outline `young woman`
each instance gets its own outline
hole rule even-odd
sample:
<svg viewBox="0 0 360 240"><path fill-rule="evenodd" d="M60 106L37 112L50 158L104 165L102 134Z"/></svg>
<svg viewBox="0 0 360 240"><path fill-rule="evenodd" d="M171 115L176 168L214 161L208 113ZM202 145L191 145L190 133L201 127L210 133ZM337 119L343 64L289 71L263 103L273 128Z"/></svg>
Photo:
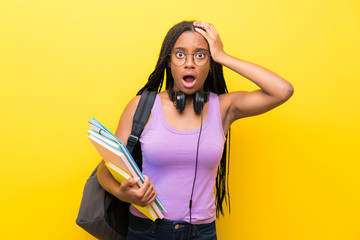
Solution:
<svg viewBox="0 0 360 240"><path fill-rule="evenodd" d="M153 222L132 207L127 239L216 239L215 220L218 213L222 213L222 204L226 196L225 184L226 172L226 139L231 125L235 120L264 113L282 104L292 96L293 88L291 84L276 74L258 65L238 59L226 53L219 35L212 24L201 22L181 22L170 29L163 42L156 68L143 88L139 91L138 96L145 90L154 90L158 92L149 120L140 138L143 155L143 171L146 180L144 186L138 190L133 187L139 179L129 179L121 184L117 183L102 162L98 171L98 179L103 188L121 200L142 206L149 205L158 195L166 208L165 219ZM228 93L221 66L229 68L256 84L260 89L252 92L240 91ZM120 140L126 142L131 131L132 121L140 96L131 100L123 112L116 133ZM161 92L165 72L166 74L166 91ZM214 185L216 185L216 194L214 194Z"/></svg>

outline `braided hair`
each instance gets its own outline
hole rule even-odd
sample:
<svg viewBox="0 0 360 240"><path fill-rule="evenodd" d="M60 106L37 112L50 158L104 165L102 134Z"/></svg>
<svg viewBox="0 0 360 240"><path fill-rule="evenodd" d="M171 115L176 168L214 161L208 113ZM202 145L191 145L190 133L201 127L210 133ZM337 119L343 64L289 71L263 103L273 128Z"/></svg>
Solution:
<svg viewBox="0 0 360 240"><path fill-rule="evenodd" d="M166 74L166 84L165 89L169 89L175 83L171 73L170 67L168 66L170 54L175 43L182 33L187 31L196 32L192 21L183 21L173 26L168 32L163 41L159 57L154 71L150 75L146 84L139 91L136 95L140 95L145 91L155 91L160 92L162 88L164 79L164 74ZM216 216L218 217L220 213L224 215L223 206L224 199L228 207L230 214L230 201L228 181L229 169L230 137L230 128L227 134L221 161L218 168L216 180ZM223 94L228 92L223 73L223 69L221 64L217 63L211 58L210 63L210 70L204 84L204 88L216 94Z"/></svg>

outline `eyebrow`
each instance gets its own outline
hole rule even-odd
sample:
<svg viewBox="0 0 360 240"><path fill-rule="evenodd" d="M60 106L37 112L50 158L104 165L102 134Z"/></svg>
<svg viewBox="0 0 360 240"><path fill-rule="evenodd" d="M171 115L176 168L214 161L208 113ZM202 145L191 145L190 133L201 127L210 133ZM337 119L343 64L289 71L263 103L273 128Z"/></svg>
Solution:
<svg viewBox="0 0 360 240"><path fill-rule="evenodd" d="M197 48L196 47L195 52L202 51L210 52L209 51L208 49L201 48ZM178 47L173 50L181 50L185 51L185 48L181 47Z"/></svg>

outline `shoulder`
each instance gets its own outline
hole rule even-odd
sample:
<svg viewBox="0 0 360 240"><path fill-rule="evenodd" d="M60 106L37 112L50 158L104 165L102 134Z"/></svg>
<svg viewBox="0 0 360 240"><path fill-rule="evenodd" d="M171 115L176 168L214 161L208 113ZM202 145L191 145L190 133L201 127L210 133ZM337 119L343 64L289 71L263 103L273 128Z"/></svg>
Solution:
<svg viewBox="0 0 360 240"><path fill-rule="evenodd" d="M140 100L141 96L137 96L133 98L132 98L127 105L123 111L121 115L119 123L115 134L121 141L126 142L131 130L132 123L135 112Z"/></svg>
<svg viewBox="0 0 360 240"><path fill-rule="evenodd" d="M131 99L125 108L123 112L123 116L124 114L128 115L127 114L131 115L131 117L133 116L139 103L141 96L142 95L138 95Z"/></svg>

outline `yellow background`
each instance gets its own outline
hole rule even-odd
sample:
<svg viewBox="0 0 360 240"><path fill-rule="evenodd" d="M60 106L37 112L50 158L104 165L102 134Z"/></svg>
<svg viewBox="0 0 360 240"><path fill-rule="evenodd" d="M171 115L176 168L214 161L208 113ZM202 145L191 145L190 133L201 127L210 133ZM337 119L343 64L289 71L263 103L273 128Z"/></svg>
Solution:
<svg viewBox="0 0 360 240"><path fill-rule="evenodd" d="M232 128L230 187L231 199L231 215L220 218L217 224L219 239L266 240L298 240L302 239L351 240L360 239L360 218L359 109L360 3L356 0L306 0L300 1L278 0L169 1L73 0L52 1L38 0L0 0L0 118L1 160L0 175L1 239L94 239L76 225L75 221L85 181L101 158L86 137L87 121L93 116L114 131L124 106L144 83L155 65L163 38L172 25L184 19L195 19L212 22L220 34L227 52L240 58L257 63L274 71L290 81L295 86L295 93L288 103L266 114L237 121ZM252 83L226 69L225 74L230 91L256 89Z"/></svg>

